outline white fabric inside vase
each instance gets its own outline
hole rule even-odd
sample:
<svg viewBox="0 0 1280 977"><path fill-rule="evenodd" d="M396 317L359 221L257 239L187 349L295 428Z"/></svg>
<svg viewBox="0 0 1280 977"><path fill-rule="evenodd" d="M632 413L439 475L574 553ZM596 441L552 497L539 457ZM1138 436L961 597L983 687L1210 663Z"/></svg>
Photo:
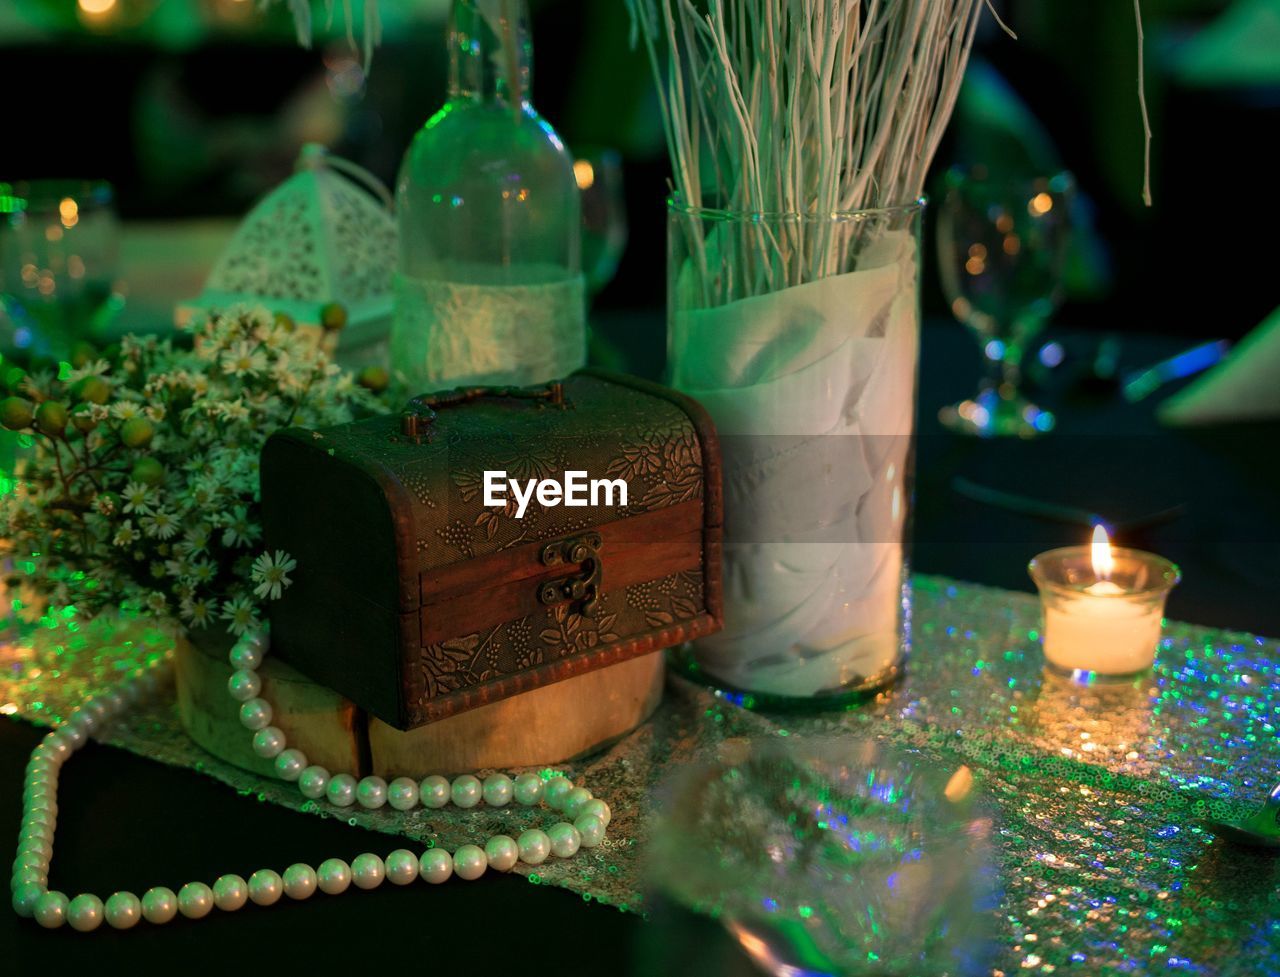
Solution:
<svg viewBox="0 0 1280 977"><path fill-rule="evenodd" d="M907 231L886 231L862 253L855 271L708 309L678 311L672 318L669 353L672 384L702 402L715 420L723 447L726 517L724 630L697 643L697 660L714 678L750 691L803 697L836 690L878 675L897 662L904 568L903 551L918 350L915 239Z"/></svg>

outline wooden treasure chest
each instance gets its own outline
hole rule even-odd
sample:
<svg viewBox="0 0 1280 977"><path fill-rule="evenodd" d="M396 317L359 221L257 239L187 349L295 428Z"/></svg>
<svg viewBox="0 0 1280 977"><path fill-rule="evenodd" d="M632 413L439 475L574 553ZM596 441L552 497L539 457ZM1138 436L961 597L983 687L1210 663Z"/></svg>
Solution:
<svg viewBox="0 0 1280 977"><path fill-rule="evenodd" d="M261 456L261 485L266 547L287 551L297 562L292 585L270 607L273 653L396 730L408 730L626 663L718 629L721 624L721 489L717 438L707 414L688 397L646 381L587 370L545 387L461 389L415 398L402 412L317 431L290 429L270 437ZM660 656L650 671L660 679Z"/></svg>

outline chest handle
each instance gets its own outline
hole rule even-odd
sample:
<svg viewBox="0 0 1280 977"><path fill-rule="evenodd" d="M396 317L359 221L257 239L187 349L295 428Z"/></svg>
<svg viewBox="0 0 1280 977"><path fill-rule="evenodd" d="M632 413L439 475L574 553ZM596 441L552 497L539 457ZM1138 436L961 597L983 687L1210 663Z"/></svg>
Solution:
<svg viewBox="0 0 1280 977"><path fill-rule="evenodd" d="M401 413L400 434L416 443L430 442L434 436L433 424L440 409L482 399L513 399L533 402L537 407L552 406L563 409L571 406L565 395L563 383L558 380L546 384L525 387L507 386L493 386L461 387L417 396L410 400Z"/></svg>

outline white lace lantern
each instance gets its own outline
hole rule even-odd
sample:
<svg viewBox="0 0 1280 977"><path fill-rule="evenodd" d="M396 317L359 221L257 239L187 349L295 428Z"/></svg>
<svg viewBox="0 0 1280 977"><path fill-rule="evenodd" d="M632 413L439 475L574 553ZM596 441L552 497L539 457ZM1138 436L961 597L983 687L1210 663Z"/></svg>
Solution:
<svg viewBox="0 0 1280 977"><path fill-rule="evenodd" d="M347 323L338 337L338 359L350 366L384 361L392 307L392 276L396 261L396 230L390 194L380 181L359 166L329 154L322 146L311 144L304 147L293 175L254 206L244 219L214 267L199 297L177 308L179 323L196 313L246 302L290 315L300 327L321 329L321 310L336 302L347 312Z"/></svg>

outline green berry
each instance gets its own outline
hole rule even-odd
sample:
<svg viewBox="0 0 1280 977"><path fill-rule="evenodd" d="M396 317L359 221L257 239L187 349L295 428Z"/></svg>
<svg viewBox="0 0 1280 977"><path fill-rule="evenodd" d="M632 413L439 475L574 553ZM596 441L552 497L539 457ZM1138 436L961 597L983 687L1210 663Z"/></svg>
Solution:
<svg viewBox="0 0 1280 977"><path fill-rule="evenodd" d="M110 384L99 376L90 376L79 381L73 388L73 393L77 400L101 405L107 402L111 392Z"/></svg>
<svg viewBox="0 0 1280 977"><path fill-rule="evenodd" d="M20 391L27 376L27 372L15 364L8 364L0 374L0 384L6 392L15 393Z"/></svg>
<svg viewBox="0 0 1280 977"><path fill-rule="evenodd" d="M132 417L121 426L120 437L123 444L127 447L136 449L145 448L152 440L155 434L155 428L151 421L144 417Z"/></svg>
<svg viewBox="0 0 1280 977"><path fill-rule="evenodd" d="M88 403L81 403L74 408L71 415L71 420L76 429L83 433L87 434L97 426L97 422L92 415L92 409Z"/></svg>
<svg viewBox="0 0 1280 977"><path fill-rule="evenodd" d="M97 357L98 353L96 348L93 344L86 341L79 341L72 348L69 359L73 367L80 368L84 366Z"/></svg>
<svg viewBox="0 0 1280 977"><path fill-rule="evenodd" d="M321 309L320 316L321 324L326 331L339 331L346 326L348 319L347 309L339 303L332 302L327 304Z"/></svg>
<svg viewBox="0 0 1280 977"><path fill-rule="evenodd" d="M389 373L385 368L377 366L368 366L361 370L357 378L358 384L374 393L380 393L386 390L390 381Z"/></svg>
<svg viewBox="0 0 1280 977"><path fill-rule="evenodd" d="M66 406L57 401L44 401L37 409L35 413L35 426L41 432L51 437L61 436L65 431L68 421L68 412Z"/></svg>
<svg viewBox="0 0 1280 977"><path fill-rule="evenodd" d="M146 456L137 460L132 468L131 478L141 484L154 486L159 485L164 481L166 473L163 465L153 457Z"/></svg>
<svg viewBox="0 0 1280 977"><path fill-rule="evenodd" d="M10 396L0 402L0 423L9 430L14 431L23 430L31 426L34 416L33 405L26 399L14 396Z"/></svg>

